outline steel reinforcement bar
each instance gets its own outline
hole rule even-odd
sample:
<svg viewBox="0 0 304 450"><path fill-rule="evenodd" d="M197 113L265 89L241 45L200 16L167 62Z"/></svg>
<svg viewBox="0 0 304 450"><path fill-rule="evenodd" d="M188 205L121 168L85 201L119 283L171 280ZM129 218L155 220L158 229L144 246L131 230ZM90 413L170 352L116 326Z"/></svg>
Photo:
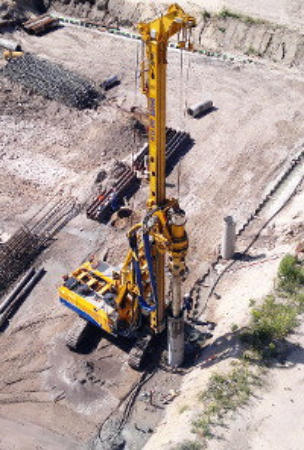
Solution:
<svg viewBox="0 0 304 450"><path fill-rule="evenodd" d="M15 234L4 244L0 246L0 293L5 292L12 282L29 267L42 250L47 247L54 235L73 217L77 215L81 207L72 200L64 200L56 201L41 210L23 226L17 230Z"/></svg>
<svg viewBox="0 0 304 450"><path fill-rule="evenodd" d="M101 98L101 95L90 81L58 65L37 57L29 53L25 53L22 57L17 58L13 58L7 63L3 69L3 74L12 81L19 83L28 89L49 99L56 100L69 106L79 109L91 108L96 106Z"/></svg>

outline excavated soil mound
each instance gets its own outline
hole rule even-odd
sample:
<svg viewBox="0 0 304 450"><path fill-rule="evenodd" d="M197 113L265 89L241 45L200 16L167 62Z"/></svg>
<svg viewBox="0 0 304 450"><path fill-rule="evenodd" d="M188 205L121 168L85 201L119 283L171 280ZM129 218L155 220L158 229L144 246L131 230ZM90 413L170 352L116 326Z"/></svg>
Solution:
<svg viewBox="0 0 304 450"><path fill-rule="evenodd" d="M51 0L6 0L0 3L0 21L12 20L21 21L27 17L31 13L35 13L40 14L45 13L51 4Z"/></svg>

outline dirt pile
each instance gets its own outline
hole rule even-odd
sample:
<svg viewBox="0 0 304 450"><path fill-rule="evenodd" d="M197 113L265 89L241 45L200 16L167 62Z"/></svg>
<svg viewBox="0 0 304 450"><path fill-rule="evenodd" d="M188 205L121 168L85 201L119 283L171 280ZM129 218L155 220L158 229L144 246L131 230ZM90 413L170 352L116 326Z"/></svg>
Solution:
<svg viewBox="0 0 304 450"><path fill-rule="evenodd" d="M8 20L15 20L20 19L24 17L24 11L13 1L4 1L0 6L0 21L3 20L3 21Z"/></svg>
<svg viewBox="0 0 304 450"><path fill-rule="evenodd" d="M0 6L0 20L22 20L27 17L31 13L35 13L40 14L46 12L50 5L51 0L5 0Z"/></svg>
<svg viewBox="0 0 304 450"><path fill-rule="evenodd" d="M122 26L127 26L131 27L136 23L144 19L155 16L155 12L152 6L148 5L143 2L139 2L131 0L56 0L52 2L53 8L57 11L69 15L73 15L77 17L85 17L93 19L103 20L108 23L112 23L115 22Z"/></svg>

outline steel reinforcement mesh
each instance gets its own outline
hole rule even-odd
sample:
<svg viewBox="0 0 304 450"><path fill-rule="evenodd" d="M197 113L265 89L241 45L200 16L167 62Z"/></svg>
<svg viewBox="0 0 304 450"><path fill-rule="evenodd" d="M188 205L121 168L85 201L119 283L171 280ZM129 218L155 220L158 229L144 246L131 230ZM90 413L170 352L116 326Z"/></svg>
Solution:
<svg viewBox="0 0 304 450"><path fill-rule="evenodd" d="M39 58L27 52L20 58L11 59L6 65L3 70L3 74L11 80L21 84L26 88L49 99L56 100L69 106L79 109L96 107L101 97L91 82L72 72L61 67L61 66Z"/></svg>
<svg viewBox="0 0 304 450"><path fill-rule="evenodd" d="M18 278L18 276L28 269L35 259L49 244L57 233L74 217L80 212L80 206L72 199L66 199L58 200L56 199L48 203L29 220L26 224L16 231L6 243L0 245L0 297L4 291L6 291L12 282Z"/></svg>

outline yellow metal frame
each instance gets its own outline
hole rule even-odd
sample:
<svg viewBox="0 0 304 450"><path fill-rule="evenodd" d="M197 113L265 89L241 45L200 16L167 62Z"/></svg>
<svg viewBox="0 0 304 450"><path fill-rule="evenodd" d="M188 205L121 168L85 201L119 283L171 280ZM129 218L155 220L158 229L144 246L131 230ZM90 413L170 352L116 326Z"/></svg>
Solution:
<svg viewBox="0 0 304 450"><path fill-rule="evenodd" d="M161 17L148 23L139 23L138 28L142 39L145 44L146 54L146 63L142 60L141 75L141 80L142 92L147 96L149 117L149 159L150 191L148 203L148 207L161 206L166 202L165 185L165 173L166 159L165 155L166 139L166 79L167 57L167 49L169 38L183 30L183 38L187 39L185 31L190 30L194 27L196 23L194 18L184 13L183 9L176 4L172 4L168 9L168 13ZM186 47L186 40L180 41L180 47Z"/></svg>
<svg viewBox="0 0 304 450"><path fill-rule="evenodd" d="M148 208L161 207L166 209L169 204L166 198L165 182L166 178L166 157L165 153L166 145L166 82L167 60L167 49L169 38L178 33L182 33L182 38L179 42L178 47L191 49L190 37L192 28L197 24L192 16L186 14L180 6L173 4L168 9L167 13L159 18L148 23L139 23L138 29L145 44L146 61L142 61L141 74L141 82L142 92L146 95L148 104L149 124L149 196L147 204ZM159 333L164 329L165 305L165 257L158 244L154 253L154 267L158 292L159 305L157 310L151 314L151 327ZM168 241L178 239L180 233L185 235L184 231L178 230L173 227L166 237ZM158 217L162 223L163 232L168 231L165 225L166 219L165 215L157 213Z"/></svg>
<svg viewBox="0 0 304 450"><path fill-rule="evenodd" d="M152 298L151 275L148 268L143 241L143 232L149 234L151 245L151 253L153 261L153 270L156 281L158 302L157 307L150 315L150 327L153 332L159 333L165 328L165 255L169 253L169 267L174 281L179 283L185 273L185 258L188 247L188 240L184 225L183 214L176 199L166 199L165 181L166 177L166 158L165 154L166 144L166 82L167 48L169 38L178 32L182 34L178 47L191 49L190 38L192 27L196 25L194 18L186 14L178 4L170 6L167 13L159 18L148 23L139 23L138 28L145 46L146 60L142 62L141 73L141 80L142 90L147 98L149 117L149 195L147 203L147 215L143 222L132 227L128 234L129 239L135 237L137 244L137 251L130 249L119 272L109 277L98 271L95 265L89 262L85 263L69 276L91 287L101 299L106 292L111 292L116 295L115 300L118 318L126 321L130 326L136 322L140 312L138 300L140 293L134 278L133 260L137 262L140 268L142 280L144 301L152 306ZM61 298L89 316L106 331L112 334L115 324L111 317L105 310L96 308L93 303L62 285L59 290ZM89 274L94 278L94 274L103 280L102 287L85 276Z"/></svg>

